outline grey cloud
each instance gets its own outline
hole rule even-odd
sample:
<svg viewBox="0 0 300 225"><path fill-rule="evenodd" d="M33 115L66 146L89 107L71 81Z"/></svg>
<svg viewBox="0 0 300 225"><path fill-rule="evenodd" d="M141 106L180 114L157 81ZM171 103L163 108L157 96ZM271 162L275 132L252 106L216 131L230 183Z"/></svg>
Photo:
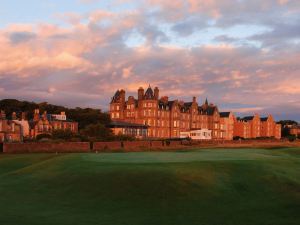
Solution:
<svg viewBox="0 0 300 225"><path fill-rule="evenodd" d="M21 43L26 42L35 38L36 38L36 34L31 32L14 32L9 34L10 41L15 44L17 44Z"/></svg>
<svg viewBox="0 0 300 225"><path fill-rule="evenodd" d="M234 43L240 40L240 39L232 37L225 35L218 35L220 36L216 36L213 40L217 42L232 43Z"/></svg>
<svg viewBox="0 0 300 225"><path fill-rule="evenodd" d="M208 18L206 18L203 16L196 16L198 17L193 16L178 22L174 25L172 26L172 30L178 34L180 36L188 36L192 34L196 31L209 27Z"/></svg>
<svg viewBox="0 0 300 225"><path fill-rule="evenodd" d="M300 17L298 20L292 22L294 23L277 23L274 27L272 31L266 32L262 34L254 35L248 39L253 40L254 40L262 42L264 46L275 46L280 44L283 43L283 44L292 40L300 40Z"/></svg>

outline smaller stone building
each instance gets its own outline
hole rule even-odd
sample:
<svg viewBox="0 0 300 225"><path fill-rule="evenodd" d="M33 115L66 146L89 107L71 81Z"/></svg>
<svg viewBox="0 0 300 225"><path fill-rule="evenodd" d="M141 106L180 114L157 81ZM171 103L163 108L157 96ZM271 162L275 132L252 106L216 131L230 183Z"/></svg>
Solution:
<svg viewBox="0 0 300 225"><path fill-rule="evenodd" d="M41 134L47 134L51 135L53 130L69 130L75 134L79 133L78 132L78 123L71 120L67 119L65 112L60 112L62 113L58 115L54 114L47 114L46 110L43 114L40 114L39 109L34 110L34 116L32 121L30 121L30 134L31 138L34 138Z"/></svg>
<svg viewBox="0 0 300 225"><path fill-rule="evenodd" d="M289 128L289 133L290 135L294 135L299 138L300 138L300 125L294 125Z"/></svg>
<svg viewBox="0 0 300 225"><path fill-rule="evenodd" d="M0 142L18 142L22 141L23 137L22 134L22 130L21 125L18 124L12 120L7 119L6 116L5 112L1 110L0 117Z"/></svg>

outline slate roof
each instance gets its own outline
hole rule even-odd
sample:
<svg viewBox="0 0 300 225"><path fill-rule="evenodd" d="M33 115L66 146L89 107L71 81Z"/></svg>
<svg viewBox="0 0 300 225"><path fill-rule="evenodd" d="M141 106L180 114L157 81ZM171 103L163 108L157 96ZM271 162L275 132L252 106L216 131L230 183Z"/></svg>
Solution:
<svg viewBox="0 0 300 225"><path fill-rule="evenodd" d="M120 92L118 89L115 94L112 98L111 103L116 102L120 97Z"/></svg>
<svg viewBox="0 0 300 225"><path fill-rule="evenodd" d="M144 99L148 99L149 100L154 99L154 93L151 87L150 88L150 84L149 86L145 93L144 98Z"/></svg>
<svg viewBox="0 0 300 225"><path fill-rule="evenodd" d="M170 101L166 102L159 100L158 105L160 109L170 109L169 102Z"/></svg>
<svg viewBox="0 0 300 225"><path fill-rule="evenodd" d="M222 118L226 118L230 116L230 112L220 112L220 117Z"/></svg>
<svg viewBox="0 0 300 225"><path fill-rule="evenodd" d="M254 118L254 116L248 116L243 118L242 119L242 120L249 121L253 120Z"/></svg>

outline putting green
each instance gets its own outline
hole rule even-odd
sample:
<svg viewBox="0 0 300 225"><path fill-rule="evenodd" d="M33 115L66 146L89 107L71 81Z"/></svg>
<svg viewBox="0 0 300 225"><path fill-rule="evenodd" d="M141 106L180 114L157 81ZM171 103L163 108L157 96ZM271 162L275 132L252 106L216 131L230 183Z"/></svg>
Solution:
<svg viewBox="0 0 300 225"><path fill-rule="evenodd" d="M213 225L300 225L300 149L293 149L205 149L182 152L105 153L77 154L46 154L0 155L0 225L87 225L91 224L118 225Z"/></svg>

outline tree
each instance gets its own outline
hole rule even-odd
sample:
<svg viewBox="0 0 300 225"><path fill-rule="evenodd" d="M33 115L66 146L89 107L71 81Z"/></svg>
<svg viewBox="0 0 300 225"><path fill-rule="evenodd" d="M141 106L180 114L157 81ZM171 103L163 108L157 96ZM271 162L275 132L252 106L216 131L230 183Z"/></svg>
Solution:
<svg viewBox="0 0 300 225"><path fill-rule="evenodd" d="M291 125L298 125L298 123L296 121L292 120L282 120L277 123L281 124L282 126Z"/></svg>
<svg viewBox="0 0 300 225"><path fill-rule="evenodd" d="M74 135L71 130L67 129L68 130L57 129L59 130L54 130L52 133L52 138L55 139L70 140L74 137Z"/></svg>
<svg viewBox="0 0 300 225"><path fill-rule="evenodd" d="M113 138L113 134L111 130L104 125L99 123L97 124L93 124L89 125L81 131L81 134L87 137L91 140L97 140L101 141L110 140Z"/></svg>
<svg viewBox="0 0 300 225"><path fill-rule="evenodd" d="M39 109L41 114L45 111L50 114L58 114L62 112L66 113L69 119L78 122L79 126L79 130L83 129L91 124L102 124L105 126L111 122L109 114L105 112L103 112L99 109L85 108L81 108L79 107L72 109L47 103L48 102L37 103L25 101L19 101L15 99L4 99L0 101L0 109L6 112L8 119L14 111L19 117L22 112L26 112L28 119L29 120L33 118L34 109Z"/></svg>

